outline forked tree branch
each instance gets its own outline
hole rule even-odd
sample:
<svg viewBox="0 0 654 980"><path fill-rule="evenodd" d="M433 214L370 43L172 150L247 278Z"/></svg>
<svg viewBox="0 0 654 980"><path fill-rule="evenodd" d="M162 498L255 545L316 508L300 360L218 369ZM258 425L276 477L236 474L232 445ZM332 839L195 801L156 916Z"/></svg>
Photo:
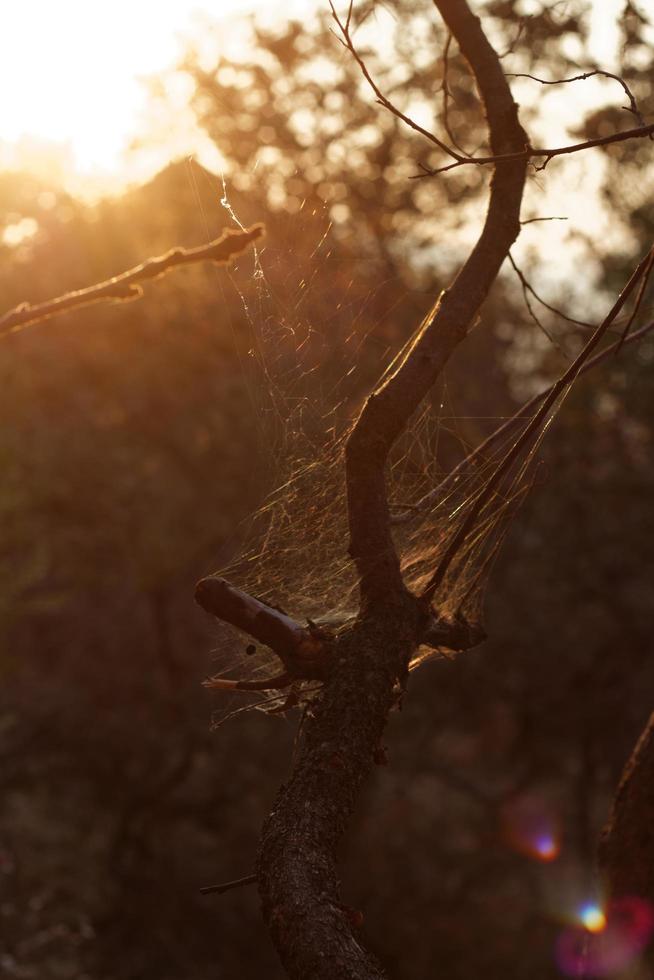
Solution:
<svg viewBox="0 0 654 980"><path fill-rule="evenodd" d="M521 147L510 152L497 152L491 143L493 154L481 156L468 155L455 142L448 123L447 99L449 94L446 77L447 69L447 58L451 35L447 39L444 55L444 121L447 134L456 149L448 145L431 131L421 125L401 110L383 93L370 73L365 61L359 53L353 40L350 28L354 0L350 0L345 22L337 15L333 2L329 0L332 15L342 35L339 39L352 55L380 105L455 161L442 167L430 168L420 164L421 173L413 179L435 176L468 165L505 164L520 160L527 161L536 158L544 158L544 162L536 169L543 171L552 158L635 138L653 137L654 124L646 124L638 108L634 97L625 81L620 76L598 69L567 79L545 81L532 75L507 73L505 77L527 77L546 85L564 84L599 75L619 81L631 104L626 109L640 121L638 127L575 144L553 148L533 148L527 140ZM438 0L433 1L440 7Z"/></svg>
<svg viewBox="0 0 654 980"><path fill-rule="evenodd" d="M443 639L439 619L405 589L391 533L384 471L390 450L458 344L465 338L520 228L520 209L527 162L521 159L497 169L492 181L488 213L478 242L450 289L441 296L401 358L368 399L346 443L346 474L351 553L360 576L361 606L359 618L334 639L333 666L305 721L293 773L279 795L263 831L256 871L265 919L289 977L298 980L380 980L384 972L361 946L353 921L339 899L336 848L352 812L360 786L373 765L387 716L403 685L410 658L422 636L437 644ZM500 155L523 149L527 140L499 60L465 0L436 0L436 5L474 73L485 107L493 152ZM464 636L463 624L451 623L450 630L459 627L463 644L481 637ZM351 10L341 28L348 32Z"/></svg>
<svg viewBox="0 0 654 980"><path fill-rule="evenodd" d="M104 301L123 302L139 299L143 294L142 283L159 278L178 266L208 261L220 265L227 265L263 235L264 225L258 224L246 230L228 229L218 238L206 245L188 249L180 247L172 249L163 255L149 259L141 264L110 279L79 290L72 291L54 299L40 304L22 303L0 318L0 337L28 326L51 318L68 311Z"/></svg>
<svg viewBox="0 0 654 980"><path fill-rule="evenodd" d="M632 139L651 137L654 133L654 123L652 123L574 144L552 148L537 148L529 147L519 152L496 155L467 157L442 167L430 168L420 165L421 172L412 179L421 179L438 175L466 165L503 165L519 160L527 161L536 158L545 159L536 169L542 171L553 158Z"/></svg>
<svg viewBox="0 0 654 980"><path fill-rule="evenodd" d="M523 150L529 140L518 119L517 109L497 55L486 38L478 19L463 0L434 0L475 77L487 117L491 148L497 156L512 155L512 162L495 170L491 186L488 211L480 238L453 284L442 294L422 324L399 365L378 386L367 401L346 444L346 464L350 535L350 553L359 568L363 604L384 600L403 589L399 563L391 535L384 469L390 450L460 342L464 339L520 230L520 209L527 165Z"/></svg>

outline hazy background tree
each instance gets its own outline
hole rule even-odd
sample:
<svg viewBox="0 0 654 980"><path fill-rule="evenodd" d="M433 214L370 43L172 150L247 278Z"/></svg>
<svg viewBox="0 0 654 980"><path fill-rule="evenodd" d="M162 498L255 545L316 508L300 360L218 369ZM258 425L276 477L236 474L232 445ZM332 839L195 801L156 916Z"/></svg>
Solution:
<svg viewBox="0 0 654 980"><path fill-rule="evenodd" d="M356 348L360 369L345 389L345 414L377 374L385 353L407 337L465 248L465 234L486 178L476 169L438 181L410 181L419 163L436 164L415 136L370 102L357 69L319 18L309 31L296 23L256 32L256 54L206 68L191 51L184 68L194 80L196 113L228 162L228 197L242 224L265 218L269 233L258 266L246 255L233 273L194 267L161 282L136 305L86 311L2 340L0 620L2 627L0 710L0 965L9 977L157 978L282 975L262 928L254 891L201 899L198 886L251 871L259 824L286 769L293 727L254 713L209 731L213 702L198 687L211 668L212 627L190 601L194 580L232 558L243 535L238 526L265 496L284 446L285 416L318 383L326 394L344 377ZM652 457L652 342L648 340L578 386L544 446L548 484L533 493L514 526L488 598L489 643L453 662L425 667L392 727L391 765L376 772L348 841L346 894L351 905L365 911L367 941L397 978L425 977L437 959L445 975L558 977L553 945L564 923L592 896L593 849L621 768L652 706ZM0 276L5 307L96 281L175 245L197 245L229 222L220 178L185 160L122 196L89 207L28 175L5 173L0 180L4 238ZM528 316L510 269L484 311L485 324L448 372L448 388L436 391L450 420L437 448L445 468L511 410L515 398L560 365L559 355ZM618 245L586 235L582 273L550 276L557 305L568 299L558 281L568 281L576 315L591 320L600 293L613 294L652 234L650 149L621 144L602 150L604 199ZM588 68L585 5L493 3L487 6L507 70L560 79ZM362 46L380 89L442 118L443 36L434 26L430 3L403 4L395 13L394 56ZM620 25L624 38L622 71L646 114L652 60L643 10L626 2ZM482 140L469 121L478 111L472 83L453 45L448 51L449 115L454 134L472 148ZM541 318L560 343L572 346L585 332L544 312ZM611 107L579 120L579 132L591 137L615 117ZM272 372L284 404L262 392L262 371ZM535 823L560 854L539 854ZM559 257L538 253L536 233L533 275Z"/></svg>

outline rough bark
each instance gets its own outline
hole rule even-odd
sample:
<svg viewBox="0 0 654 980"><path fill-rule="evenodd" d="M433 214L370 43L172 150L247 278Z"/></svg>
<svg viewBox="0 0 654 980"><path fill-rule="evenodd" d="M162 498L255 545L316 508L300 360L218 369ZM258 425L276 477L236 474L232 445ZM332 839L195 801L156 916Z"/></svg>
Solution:
<svg viewBox="0 0 654 980"><path fill-rule="evenodd" d="M449 627L450 637L464 643L461 624L446 624L405 588L391 533L384 472L389 452L457 345L465 338L518 232L526 159L502 164L492 178L488 213L478 242L452 286L440 297L399 364L369 397L346 445L346 470L351 554L361 581L361 610L357 621L334 640L329 673L322 691L305 718L298 754L289 782L283 787L262 832L257 870L264 917L288 975L299 980L377 980L383 976L381 968L363 948L355 931L360 916L340 903L335 851L354 807L359 788L372 767L388 714L402 687L409 659L422 637L430 634L437 643ZM465 0L436 0L436 5L474 72L487 116L492 153L501 154L523 151L528 142L497 56Z"/></svg>
<svg viewBox="0 0 654 980"><path fill-rule="evenodd" d="M389 452L416 409L440 375L451 354L468 333L520 229L520 212L527 162L523 158L497 167L491 182L489 205L483 229L476 245L452 285L437 300L394 373L384 379L368 399L346 446L347 489L350 527L350 556L355 560L360 575L362 603L382 602L402 588L399 562L392 540L385 482L385 466ZM465 0L434 0L437 7L474 73L486 114L493 155L522 151L528 142L499 59L486 38L479 20L470 10Z"/></svg>
<svg viewBox="0 0 654 980"><path fill-rule="evenodd" d="M354 808L360 786L372 768L389 711L400 693L398 662L405 662L416 644L416 608L407 594L401 601L373 619L359 621L337 641L334 669L305 723L296 764L288 783L282 788L262 831L257 872L264 916L288 976L300 980L380 980L384 975L381 968L363 947L358 936L359 912L347 908L340 900L336 850Z"/></svg>

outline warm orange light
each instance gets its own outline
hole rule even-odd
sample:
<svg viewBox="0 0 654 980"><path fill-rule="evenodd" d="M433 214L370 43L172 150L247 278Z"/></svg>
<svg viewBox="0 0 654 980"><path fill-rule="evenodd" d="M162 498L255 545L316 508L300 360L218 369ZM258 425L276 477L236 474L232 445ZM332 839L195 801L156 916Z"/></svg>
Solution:
<svg viewBox="0 0 654 980"><path fill-rule="evenodd" d="M123 155L131 140L143 131L148 100L144 78L160 75L181 59L185 38L198 34L202 16L214 20L250 10L284 8L273 0L178 0L174 3L162 3L158 0L113 0L111 5L72 0L47 3L42 0L21 0L6 11L0 35L0 87L4 95L0 107L0 166L19 167L42 173L38 158L43 154L56 155L69 180L72 172L97 177L108 176L123 164ZM185 153L197 152L189 134ZM180 146L170 149L180 155Z"/></svg>
<svg viewBox="0 0 654 980"><path fill-rule="evenodd" d="M607 922L605 914L599 906L592 904L588 904L583 907L580 914L581 920L586 929L590 932L595 933L600 933L605 929Z"/></svg>

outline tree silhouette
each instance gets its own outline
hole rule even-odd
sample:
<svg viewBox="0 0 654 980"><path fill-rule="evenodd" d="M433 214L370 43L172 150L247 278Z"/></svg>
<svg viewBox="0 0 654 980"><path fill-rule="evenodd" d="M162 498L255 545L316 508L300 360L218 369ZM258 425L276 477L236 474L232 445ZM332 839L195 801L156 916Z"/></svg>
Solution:
<svg viewBox="0 0 654 980"><path fill-rule="evenodd" d="M356 14L352 4L342 17L331 9L342 42L395 125L406 124L453 162L422 165L421 181L433 180L447 170L493 168L483 232L466 260L368 396L354 423L337 442L338 461L344 468L344 497L349 539L342 545L356 571L358 608L338 622L309 618L306 623L216 575L202 579L195 597L206 610L270 649L281 671L255 680L212 679L207 685L222 689L272 692L275 711L302 704L303 718L292 774L281 790L263 829L255 873L266 923L289 977L382 977L382 969L359 941L360 912L344 905L338 892L337 849L367 774L383 757L382 736L390 711L402 700L409 668L423 647L438 653L468 650L483 639L483 627L467 605L502 537L486 552L485 527L530 484L531 471L524 465L572 384L598 354L596 349L620 316L623 324L614 350L649 331L651 323L632 330L642 309L654 261L652 249L641 259L606 316L554 384L505 427L495 457L487 457L489 442L465 459L462 471L488 463L455 511L441 547L410 555L419 572L413 575L395 529L426 505L424 497L399 507L389 497L389 465L400 442L456 349L466 340L519 232L525 181L529 166L542 169L557 157L651 136L654 126L645 123L558 147L533 148L522 124L500 59L466 0L435 0L435 5L474 78L488 130L488 150L469 154L460 148L448 127L444 138L417 124L384 93L355 44ZM630 835L652 808L647 791L640 799L651 764L650 734L646 734L624 783L603 853L613 897L653 900L651 873L643 881L619 877L626 867L620 834ZM174 264L216 259L216 243L201 250L171 252L109 281L44 304L18 306L1 321L10 329L101 298L125 299L124 285L158 274ZM638 830L635 867L651 866L651 849ZM257 230L228 238L238 251L261 233ZM384 240L383 224L371 229L380 248L392 253L393 243ZM455 484L461 471L446 478Z"/></svg>

